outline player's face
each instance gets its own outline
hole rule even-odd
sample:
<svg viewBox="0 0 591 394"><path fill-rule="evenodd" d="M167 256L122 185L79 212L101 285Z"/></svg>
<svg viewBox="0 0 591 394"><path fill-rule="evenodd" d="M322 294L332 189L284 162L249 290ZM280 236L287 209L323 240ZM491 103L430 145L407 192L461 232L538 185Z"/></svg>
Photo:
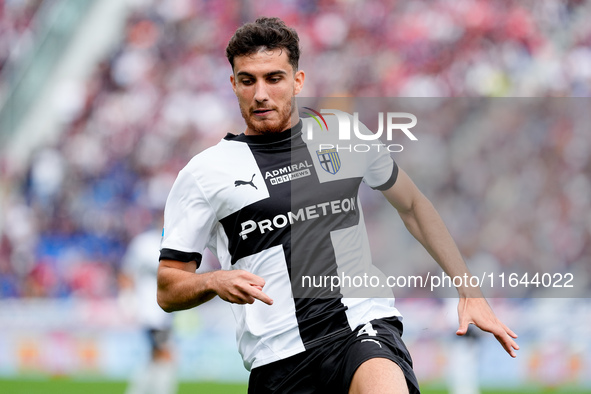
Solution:
<svg viewBox="0 0 591 394"><path fill-rule="evenodd" d="M303 70L295 72L289 62L286 50L276 49L259 51L253 55L234 57L234 74L230 77L233 89L238 99L241 112L247 126L246 134L265 134L284 131L292 126L292 115L297 124L297 109L292 104L293 97L299 93L303 87L304 77Z"/></svg>

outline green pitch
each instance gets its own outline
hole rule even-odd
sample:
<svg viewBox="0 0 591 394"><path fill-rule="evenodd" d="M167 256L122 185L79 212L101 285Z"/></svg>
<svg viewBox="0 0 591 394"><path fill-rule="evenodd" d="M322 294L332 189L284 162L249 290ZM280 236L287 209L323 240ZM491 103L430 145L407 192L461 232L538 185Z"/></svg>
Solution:
<svg viewBox="0 0 591 394"><path fill-rule="evenodd" d="M37 380L0 380L0 393L7 394L124 394L126 382L97 381L60 379ZM245 394L247 390L245 384L198 383L184 382L180 384L178 394L195 394L199 393L216 394ZM544 389L523 387L509 391L483 390L481 394L544 394L548 393L559 394L591 394L591 390L586 389L566 388ZM446 390L442 389L422 387L422 394L448 394Z"/></svg>
<svg viewBox="0 0 591 394"><path fill-rule="evenodd" d="M122 394L125 392L126 382L95 381L56 379L50 380L0 380L0 393L5 394ZM177 394L207 393L210 394L245 394L247 385L241 384L199 383L181 383Z"/></svg>

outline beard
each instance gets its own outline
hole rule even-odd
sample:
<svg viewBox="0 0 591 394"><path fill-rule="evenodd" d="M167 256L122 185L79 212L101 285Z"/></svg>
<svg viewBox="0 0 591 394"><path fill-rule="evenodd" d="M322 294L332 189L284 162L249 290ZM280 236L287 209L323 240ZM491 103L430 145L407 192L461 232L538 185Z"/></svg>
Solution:
<svg viewBox="0 0 591 394"><path fill-rule="evenodd" d="M275 112L274 119L270 119L256 120L252 112L249 108L244 108L240 106L241 113L248 128L258 134L264 135L281 132L291 127L292 106L291 101L282 107L278 108L274 108Z"/></svg>

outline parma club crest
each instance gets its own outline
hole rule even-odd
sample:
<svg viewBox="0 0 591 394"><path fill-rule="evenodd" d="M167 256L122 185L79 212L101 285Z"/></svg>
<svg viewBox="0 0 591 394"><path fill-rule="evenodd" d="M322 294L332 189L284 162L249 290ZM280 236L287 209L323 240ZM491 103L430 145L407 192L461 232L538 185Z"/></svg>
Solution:
<svg viewBox="0 0 591 394"><path fill-rule="evenodd" d="M338 154L337 149L327 149L323 150L318 150L316 151L321 167L326 171L331 174L336 174L339 170L341 166L341 162Z"/></svg>

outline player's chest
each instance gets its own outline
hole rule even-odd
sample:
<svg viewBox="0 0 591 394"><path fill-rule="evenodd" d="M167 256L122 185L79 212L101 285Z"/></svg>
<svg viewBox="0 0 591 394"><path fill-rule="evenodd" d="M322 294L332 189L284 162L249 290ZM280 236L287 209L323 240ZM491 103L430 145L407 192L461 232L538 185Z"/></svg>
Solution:
<svg viewBox="0 0 591 394"><path fill-rule="evenodd" d="M298 206L303 206L336 199L355 194L361 179L360 174L344 171L342 157L336 152L312 152L305 145L296 149L270 150L251 149L238 157L227 156L227 161L232 161L233 165L215 166L211 168L206 178L200 182L218 218L222 218L253 205L258 209L267 209L271 211L280 211Z"/></svg>

